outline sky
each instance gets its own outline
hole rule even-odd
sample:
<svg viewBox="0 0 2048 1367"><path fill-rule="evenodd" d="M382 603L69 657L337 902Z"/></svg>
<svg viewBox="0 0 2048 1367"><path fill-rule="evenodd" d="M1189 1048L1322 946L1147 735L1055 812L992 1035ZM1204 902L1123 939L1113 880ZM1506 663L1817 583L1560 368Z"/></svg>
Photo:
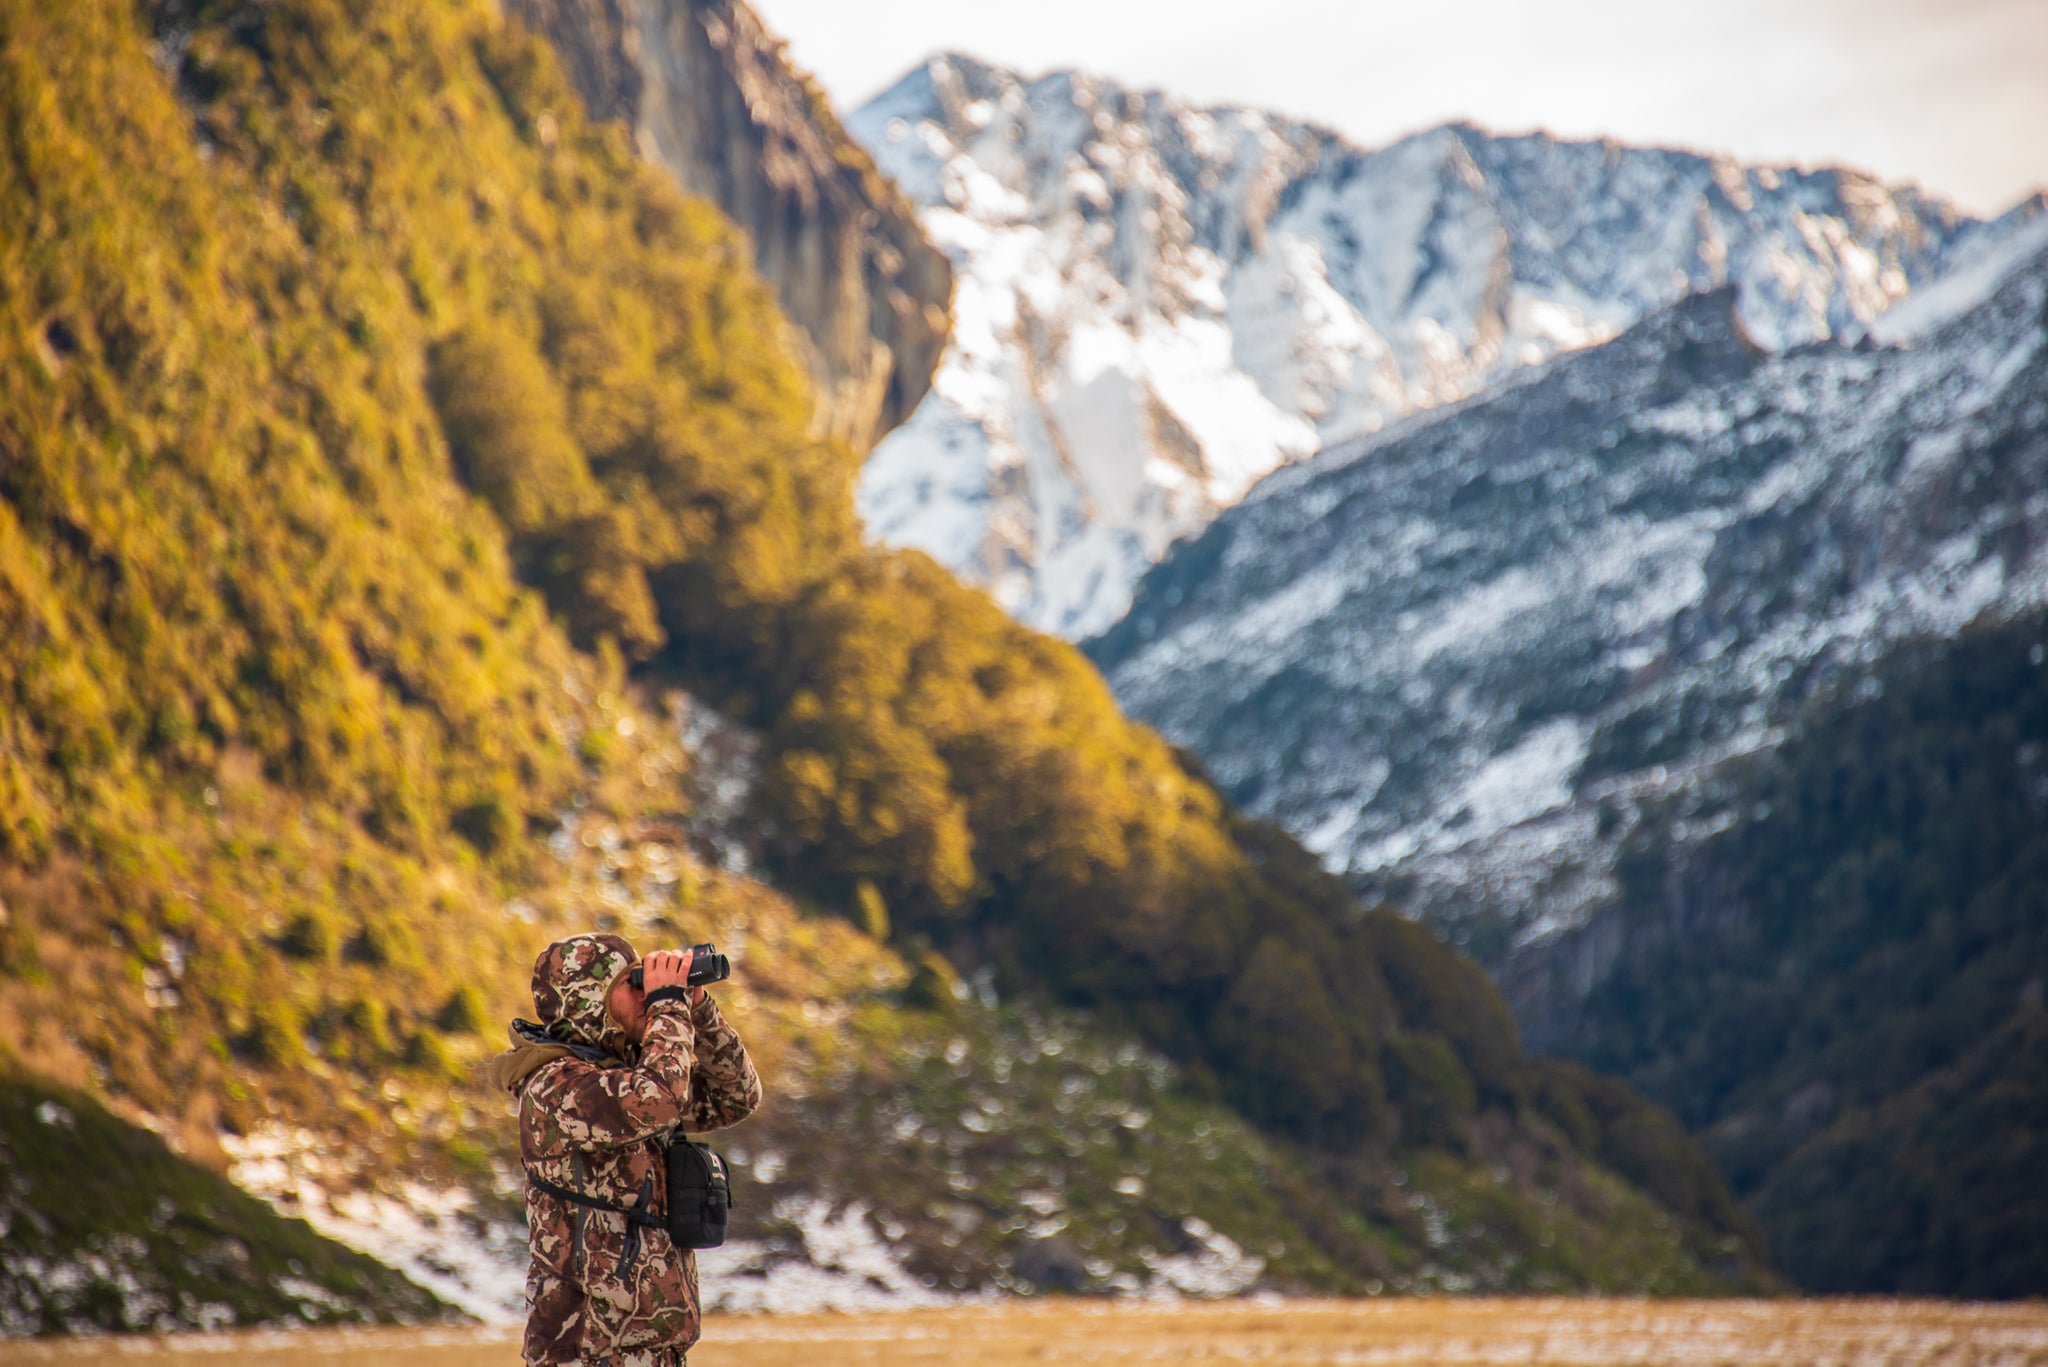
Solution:
<svg viewBox="0 0 2048 1367"><path fill-rule="evenodd" d="M1890 181L1913 181L1977 214L1998 212L2048 183L2048 0L1408 0L1032 0L1032 4L901 0L875 5L838 0L752 0L757 10L843 111L852 109L933 53L954 49L1031 74L1072 67L1208 104L1243 104L1321 123L1368 147L1456 118L1499 132L1532 131L1731 153L1751 163L1854 166Z"/></svg>

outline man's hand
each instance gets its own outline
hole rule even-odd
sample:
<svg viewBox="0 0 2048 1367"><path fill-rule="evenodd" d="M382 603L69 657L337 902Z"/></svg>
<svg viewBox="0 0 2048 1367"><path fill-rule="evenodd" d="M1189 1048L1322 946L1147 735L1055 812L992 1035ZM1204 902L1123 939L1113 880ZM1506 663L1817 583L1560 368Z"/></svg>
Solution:
<svg viewBox="0 0 2048 1367"><path fill-rule="evenodd" d="M658 951L647 956L642 964L644 992L651 993L661 987L684 986L694 957L691 953L682 951ZM692 990L691 996L693 1003L702 1001L705 993L700 986Z"/></svg>

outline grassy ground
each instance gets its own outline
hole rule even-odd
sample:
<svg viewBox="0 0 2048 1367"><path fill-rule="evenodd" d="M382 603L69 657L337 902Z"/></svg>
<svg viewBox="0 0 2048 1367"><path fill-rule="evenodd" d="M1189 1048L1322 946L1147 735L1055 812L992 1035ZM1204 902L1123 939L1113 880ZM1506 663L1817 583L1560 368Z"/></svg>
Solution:
<svg viewBox="0 0 2048 1367"><path fill-rule="evenodd" d="M1222 1359L1294 1363L1450 1364L1684 1364L1688 1367L1860 1363L1954 1367L2033 1367L2048 1363L2048 1306L1885 1301L1691 1301L1413 1298L1377 1301L1167 1304L1066 1300L899 1313L713 1319L692 1361L706 1367L776 1367L811 1362L974 1363L991 1367L1062 1362L1143 1363L1190 1359ZM0 1344L0 1365L170 1355L194 1367L302 1367L353 1361L444 1367L511 1367L517 1343L506 1330L279 1331L172 1341L107 1341Z"/></svg>

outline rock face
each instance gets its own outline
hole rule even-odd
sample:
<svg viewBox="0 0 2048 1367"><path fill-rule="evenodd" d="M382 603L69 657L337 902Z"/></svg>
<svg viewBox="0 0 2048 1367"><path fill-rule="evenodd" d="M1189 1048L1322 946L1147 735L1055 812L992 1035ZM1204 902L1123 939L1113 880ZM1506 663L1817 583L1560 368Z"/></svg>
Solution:
<svg viewBox="0 0 2048 1367"><path fill-rule="evenodd" d="M757 266L774 287L818 387L820 428L864 451L905 420L927 391L946 339L952 276L948 260L925 239L910 208L842 130L820 93L786 63L779 44L740 0L506 0L506 11L549 38L594 116L629 123L645 155L673 172L687 190L713 200L753 238Z"/></svg>
<svg viewBox="0 0 2048 1367"><path fill-rule="evenodd" d="M1032 80L955 55L931 61L851 116L847 124L924 212L927 227L960 269L955 339L928 403L870 459L860 497L869 524L883 539L925 549L1033 626L1080 638L1111 625L1144 568L1281 464L1472 394L1529 364L1611 337L1690 291L1730 286L1746 334L1770 350L1856 330L1943 269L1980 229L1943 202L1846 171L1792 172L1677 152L1441 127L1369 152L1327 131L1241 108L1206 109L1073 72Z"/></svg>
<svg viewBox="0 0 2048 1367"><path fill-rule="evenodd" d="M1520 385L1384 437L1351 443L1275 477L1146 577L1131 615L1090 647L1126 708L1195 752L1239 803L1284 824L1364 891L1392 896L1458 934L1481 928L1525 946L1581 921L1614 896L1613 857L1644 802L1685 789L1723 758L1769 746L1800 699L1900 638L1951 634L1973 618L2041 603L2048 581L2048 220L2009 241L2001 257L1926 293L1862 344L1815 343L1773 357L1749 340L1732 289L1697 297L1653 317L1608 345L1561 358Z"/></svg>

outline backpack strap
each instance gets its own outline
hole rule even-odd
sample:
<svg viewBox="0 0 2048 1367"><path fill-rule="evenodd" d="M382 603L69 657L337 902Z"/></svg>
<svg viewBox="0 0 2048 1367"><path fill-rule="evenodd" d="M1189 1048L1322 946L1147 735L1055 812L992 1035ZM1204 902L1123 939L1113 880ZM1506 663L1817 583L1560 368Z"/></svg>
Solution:
<svg viewBox="0 0 2048 1367"><path fill-rule="evenodd" d="M643 1202L632 1206L619 1205L588 1194L557 1185L528 1171L527 1180L533 1187L566 1201L592 1208L625 1215L631 1224L659 1227L665 1227L665 1222L646 1213Z"/></svg>
<svg viewBox="0 0 2048 1367"><path fill-rule="evenodd" d="M588 1194L560 1186L540 1177L529 1169L526 1175L529 1183L534 1187L568 1202L625 1216L627 1221L626 1237L620 1265L620 1275L629 1277L639 1255L641 1247L640 1228L647 1227L667 1231L667 1221L647 1214L655 1179L651 1172L645 1180L635 1205L629 1207L613 1203Z"/></svg>

